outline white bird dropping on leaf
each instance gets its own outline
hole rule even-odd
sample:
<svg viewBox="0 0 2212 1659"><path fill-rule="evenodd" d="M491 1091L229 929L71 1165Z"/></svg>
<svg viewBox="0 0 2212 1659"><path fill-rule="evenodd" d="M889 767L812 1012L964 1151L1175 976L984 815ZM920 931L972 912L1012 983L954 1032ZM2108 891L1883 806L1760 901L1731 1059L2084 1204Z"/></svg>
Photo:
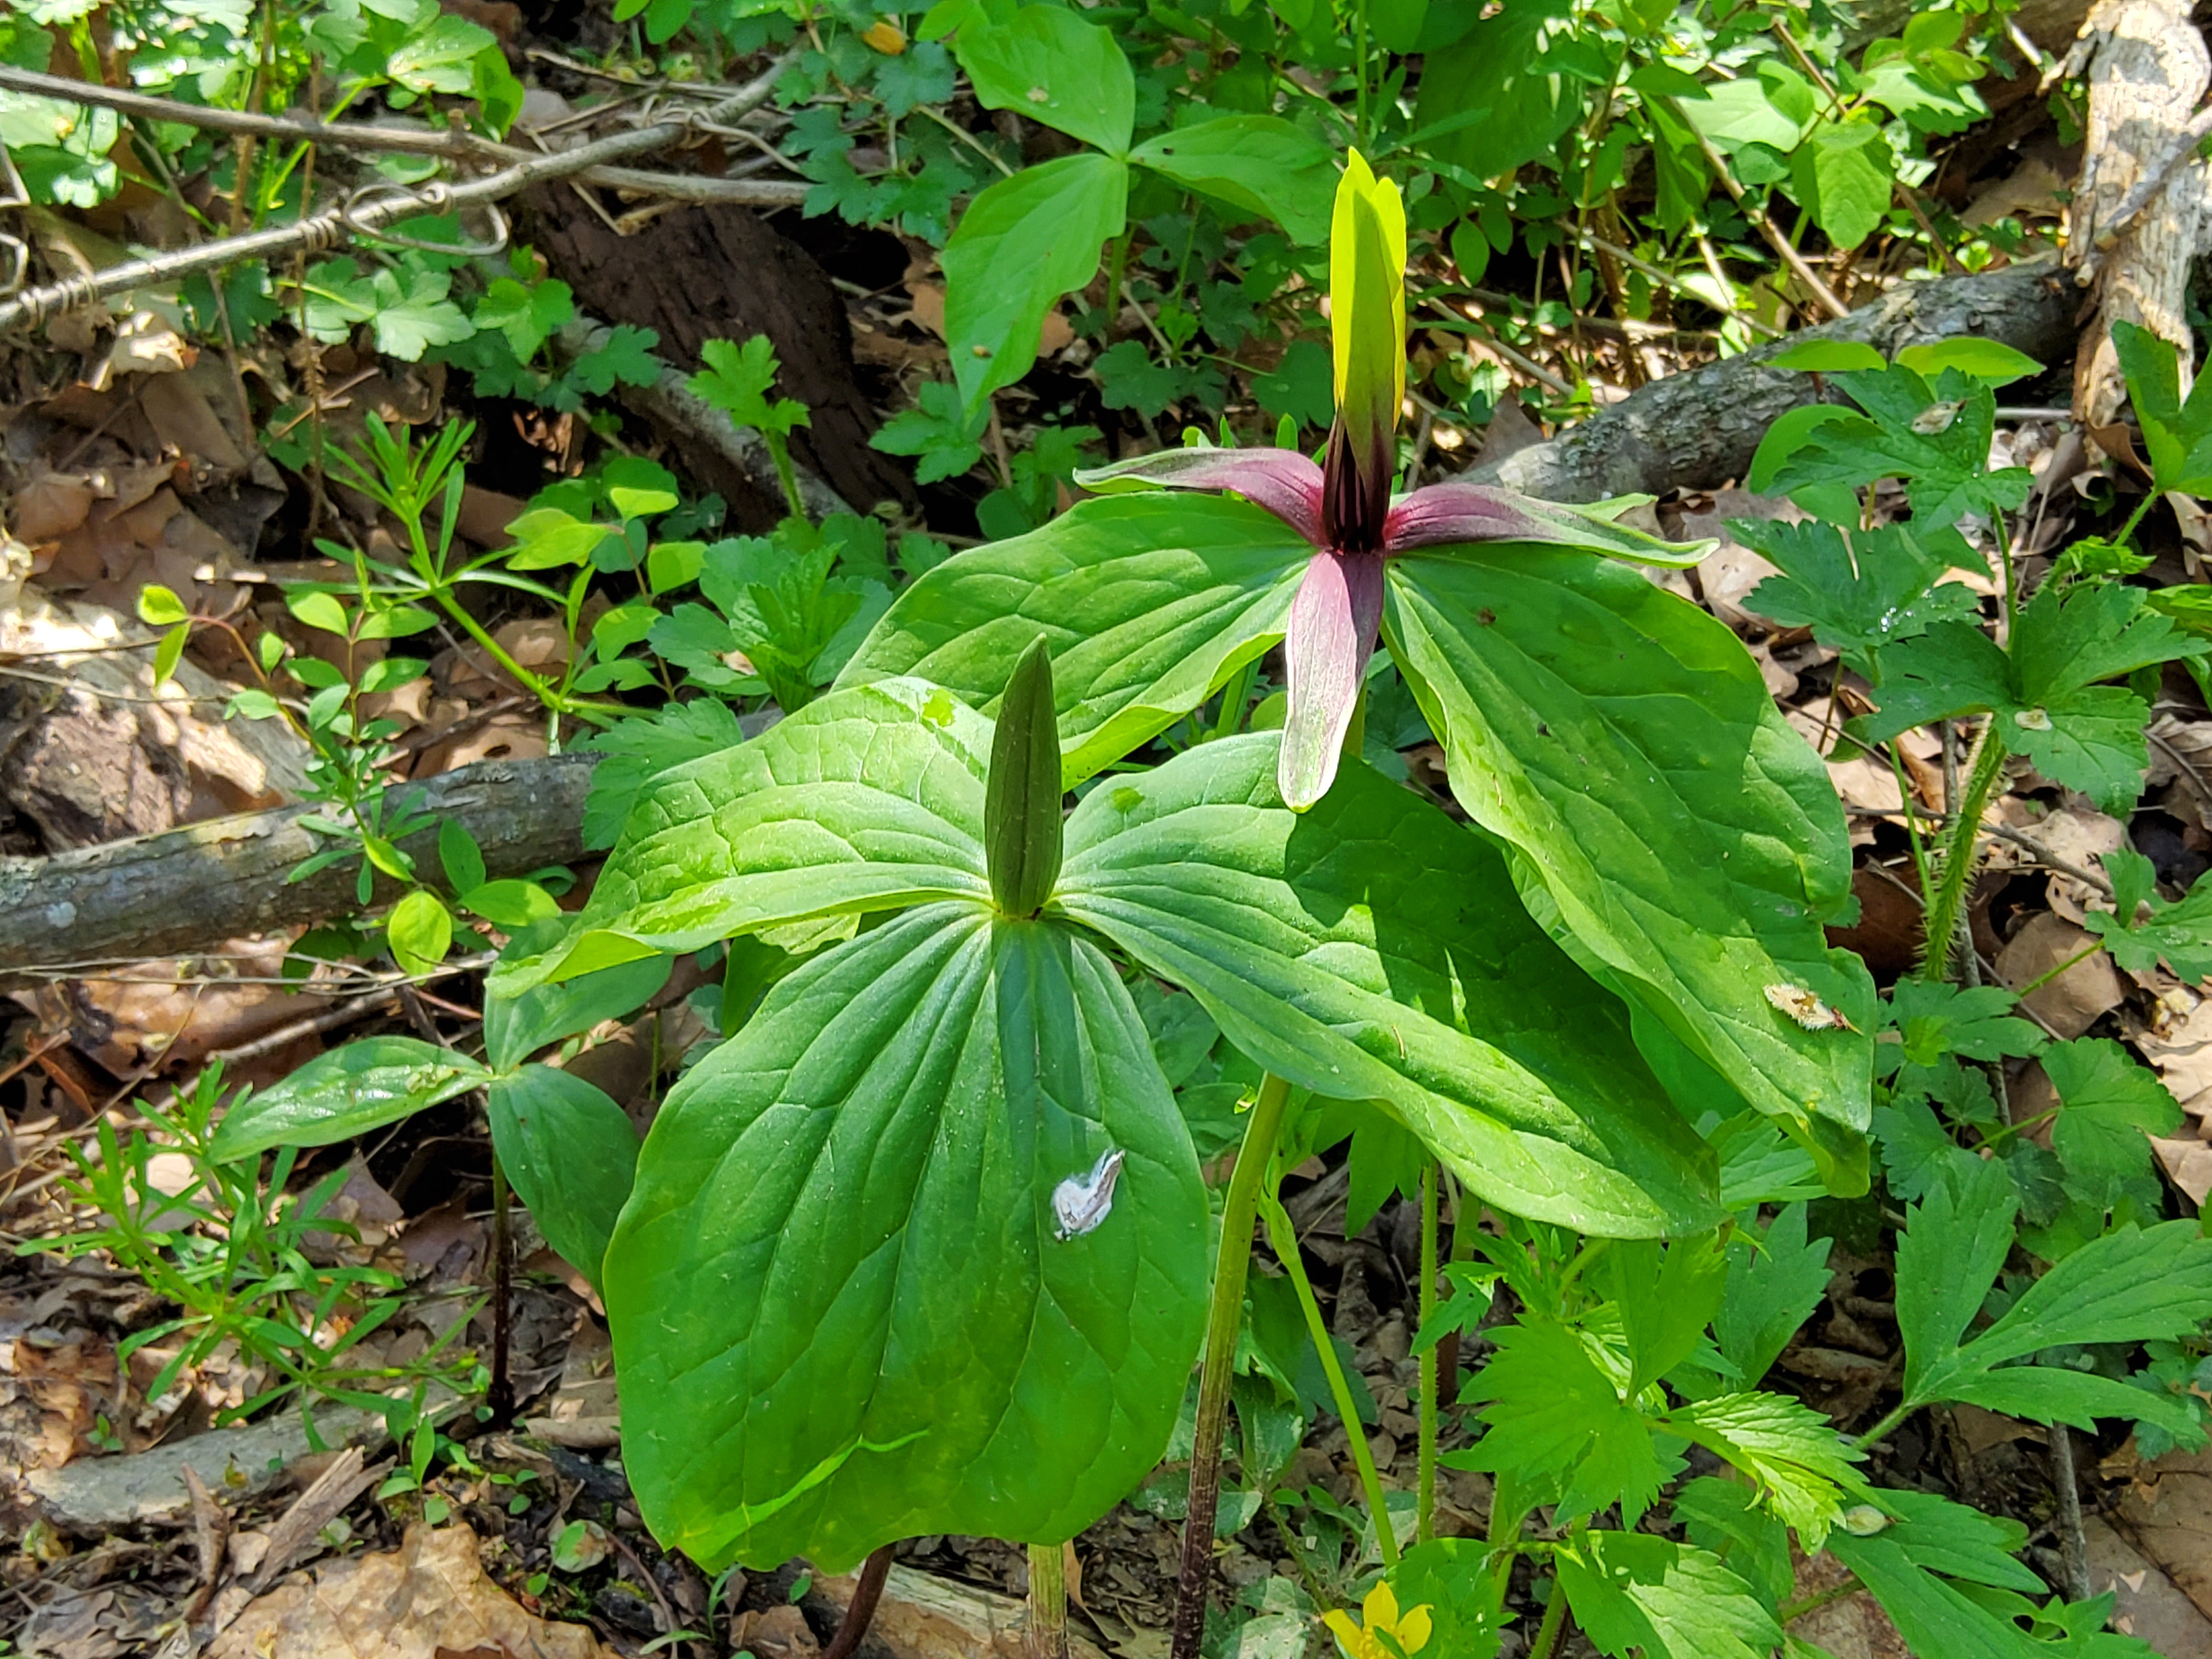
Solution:
<svg viewBox="0 0 2212 1659"><path fill-rule="evenodd" d="M1060 1224L1054 1237L1064 1242L1095 1231L1110 1212L1115 1186L1127 1154L1121 1149L1109 1148L1085 1175L1066 1176L1054 1188L1051 1201Z"/></svg>

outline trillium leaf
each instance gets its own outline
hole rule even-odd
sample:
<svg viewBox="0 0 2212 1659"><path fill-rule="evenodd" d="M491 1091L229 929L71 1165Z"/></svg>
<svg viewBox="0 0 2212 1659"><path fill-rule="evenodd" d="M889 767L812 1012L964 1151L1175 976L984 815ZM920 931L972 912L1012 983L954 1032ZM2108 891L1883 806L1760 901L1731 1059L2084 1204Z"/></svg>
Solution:
<svg viewBox="0 0 2212 1659"><path fill-rule="evenodd" d="M1020 653L1042 633L1052 651L1064 777L1070 787L1158 735L1282 637L1292 596L1313 548L1279 519L1248 501L1148 492L1084 502L1032 533L963 552L939 564L904 591L840 674L840 688L899 675L920 675L989 713Z"/></svg>
<svg viewBox="0 0 2212 1659"><path fill-rule="evenodd" d="M492 979L495 994L512 997L533 985L661 951L678 951L783 923L894 908L943 896L988 897L981 824L991 726L948 692L913 680L889 681L821 698L750 741L664 773L640 799L586 905L563 940L539 957L501 964Z"/></svg>
<svg viewBox="0 0 2212 1659"><path fill-rule="evenodd" d="M996 919L979 904L951 901L910 911L811 961L780 983L738 1035L700 1063L672 1090L640 1156L636 1188L606 1258L606 1297L623 1389L626 1469L653 1534L711 1571L732 1559L764 1566L802 1553L834 1572L895 1537L952 1531L1050 1544L1072 1537L1134 1487L1165 1449L1200 1344L1207 1275L1207 1209L1194 1151L1136 1010L1105 955L1061 923ZM1109 1148L1124 1154L1109 1204L1062 1238L1054 1189L1094 1170Z"/></svg>
<svg viewBox="0 0 2212 1659"><path fill-rule="evenodd" d="M1527 918L1498 854L1439 811L1363 765L1348 765L1311 811L1293 815L1277 793L1278 734L1257 733L1208 743L1140 777L1095 787L1068 821L1066 857L1053 910L1092 927L1152 970L1193 991L1234 1043L1269 1070L1326 1097L1382 1101L1480 1194L1519 1213L1602 1234L1642 1236L1709 1227L1719 1218L1711 1156L1666 1098L1634 1048L1625 1006L1591 981Z"/></svg>
<svg viewBox="0 0 2212 1659"><path fill-rule="evenodd" d="M1857 958L1826 947L1820 924L1848 896L1850 862L1843 817L1821 761L1779 716L1753 661L1726 627L1620 565L1582 553L1500 546L1455 559L1418 554L1391 561L1384 630L1427 718L1445 744L1454 793L1479 824L1516 848L1516 877L1533 905L1553 907L1566 934L1750 1102L1813 1148L1830 1183L1864 1189L1863 1135L1869 1118L1874 988ZM1811 993L1807 1015L1838 1012L1850 1024L1808 1030L1778 1006L1790 991Z"/></svg>
<svg viewBox="0 0 2212 1659"><path fill-rule="evenodd" d="M528 1065L489 1084L487 1095L494 1145L505 1174L550 1247L597 1287L607 1243L632 1187L639 1136L627 1115L609 1096L586 1079L546 1065Z"/></svg>

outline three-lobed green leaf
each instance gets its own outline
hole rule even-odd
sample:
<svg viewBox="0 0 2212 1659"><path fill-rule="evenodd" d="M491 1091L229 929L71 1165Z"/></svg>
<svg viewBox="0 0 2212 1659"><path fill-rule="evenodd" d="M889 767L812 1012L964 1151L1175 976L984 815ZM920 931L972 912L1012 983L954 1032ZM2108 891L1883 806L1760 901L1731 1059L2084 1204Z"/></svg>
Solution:
<svg viewBox="0 0 2212 1659"><path fill-rule="evenodd" d="M1052 1544L1073 1535L1133 1487L1164 1448L1198 1345L1206 1285L1206 1208L1193 1149L1127 992L1102 952L1061 924L994 919L981 904L955 900L912 910L810 962L778 985L740 1033L690 1072L665 1103L639 1161L637 1187L606 1259L607 1299L624 1388L626 1466L654 1534L712 1570L732 1559L763 1565L803 1552L835 1571L892 1538L946 1529ZM1058 1182L1090 1175L1109 1149L1123 1156L1109 1204L1087 1230L1060 1237L1052 1197Z"/></svg>

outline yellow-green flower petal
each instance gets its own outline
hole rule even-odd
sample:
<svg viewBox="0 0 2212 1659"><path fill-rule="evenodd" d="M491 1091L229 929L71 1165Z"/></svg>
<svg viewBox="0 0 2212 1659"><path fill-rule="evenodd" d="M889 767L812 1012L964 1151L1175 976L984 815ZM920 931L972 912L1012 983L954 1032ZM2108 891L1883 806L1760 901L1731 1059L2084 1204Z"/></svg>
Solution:
<svg viewBox="0 0 2212 1659"><path fill-rule="evenodd" d="M1401 193L1395 181L1377 179L1359 153L1352 151L1338 187L1332 225L1330 289L1335 397L1357 447L1365 448L1377 427L1385 434L1393 429L1405 389L1406 307L1403 282L1407 254L1406 219Z"/></svg>

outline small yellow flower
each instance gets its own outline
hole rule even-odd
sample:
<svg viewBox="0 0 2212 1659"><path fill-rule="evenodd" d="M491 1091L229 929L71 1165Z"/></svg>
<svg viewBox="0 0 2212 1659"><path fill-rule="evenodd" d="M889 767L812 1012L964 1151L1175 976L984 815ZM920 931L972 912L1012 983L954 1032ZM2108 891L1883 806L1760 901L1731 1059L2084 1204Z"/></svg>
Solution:
<svg viewBox="0 0 2212 1659"><path fill-rule="evenodd" d="M1418 1606L1401 1615L1395 1595L1387 1583L1378 1583L1363 1602L1364 1625L1355 1624L1346 1612L1334 1609L1324 1615L1324 1621L1348 1659L1407 1659L1427 1644L1432 1632L1429 1606Z"/></svg>

